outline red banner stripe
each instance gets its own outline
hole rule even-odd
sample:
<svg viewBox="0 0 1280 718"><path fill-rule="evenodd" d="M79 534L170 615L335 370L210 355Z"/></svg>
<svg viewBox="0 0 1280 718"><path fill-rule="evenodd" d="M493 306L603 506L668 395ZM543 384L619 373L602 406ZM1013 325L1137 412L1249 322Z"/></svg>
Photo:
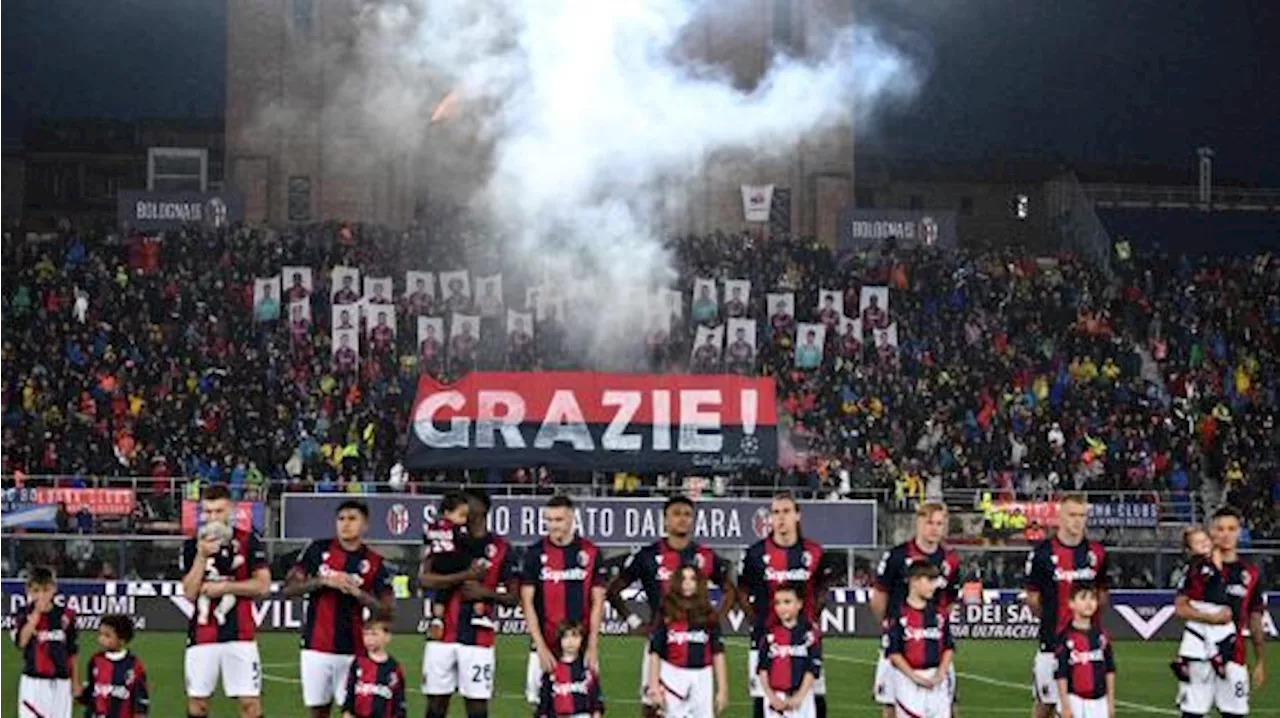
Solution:
<svg viewBox="0 0 1280 718"><path fill-rule="evenodd" d="M414 416L423 401L431 400L433 421L446 422L459 416L471 419L509 417L512 411L521 412L520 423L541 423L553 408L555 417L569 416L565 412L578 412L586 424L606 424L619 418L621 413L629 413L629 425L693 423L694 414L716 416L697 423L711 423L721 426L773 426L777 425L775 387L772 379L731 375L658 375L573 372L519 373L506 372L472 373L452 385L442 384L425 375L419 383Z"/></svg>

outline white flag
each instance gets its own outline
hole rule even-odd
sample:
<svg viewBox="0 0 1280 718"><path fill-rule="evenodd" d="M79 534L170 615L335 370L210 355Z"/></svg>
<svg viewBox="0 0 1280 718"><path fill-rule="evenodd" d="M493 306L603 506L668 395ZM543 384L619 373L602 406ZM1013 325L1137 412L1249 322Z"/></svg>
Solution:
<svg viewBox="0 0 1280 718"><path fill-rule="evenodd" d="M774 185L742 185L741 189L744 215L745 222L768 222L772 200Z"/></svg>

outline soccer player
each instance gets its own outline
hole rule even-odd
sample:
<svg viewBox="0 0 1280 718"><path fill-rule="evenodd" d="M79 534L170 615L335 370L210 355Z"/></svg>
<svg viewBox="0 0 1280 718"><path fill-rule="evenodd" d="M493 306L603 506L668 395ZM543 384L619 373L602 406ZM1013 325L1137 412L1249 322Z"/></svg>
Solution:
<svg viewBox="0 0 1280 718"><path fill-rule="evenodd" d="M694 503L686 496L674 496L666 502L663 512L666 537L640 549L628 559L620 573L611 580L606 590L606 597L620 618L627 623L632 633L649 633L651 627L661 619L663 601L677 573L684 567L694 567L702 577L721 587L723 593L716 613L717 621L736 601L736 589L729 575L728 563L709 548L701 545L692 539L696 511ZM621 593L636 582L641 583L650 611L650 627L630 611ZM648 699L650 650L646 644L641 673L641 701Z"/></svg>
<svg viewBox="0 0 1280 718"><path fill-rule="evenodd" d="M534 718L601 718L604 710L603 698L597 669L593 669L583 660L582 651L584 632L582 624L574 622L564 622L557 630L558 659L552 668L543 675Z"/></svg>
<svg viewBox="0 0 1280 718"><path fill-rule="evenodd" d="M1176 614L1185 620L1212 625L1230 624L1232 630L1222 644L1221 652L1226 662L1224 675L1218 676L1208 661L1193 661L1189 667L1189 680L1179 685L1178 704L1185 718L1200 718L1215 706L1224 718L1233 718L1248 715L1250 687L1244 631L1249 630L1254 651L1253 687L1260 688L1265 680L1265 634L1262 616L1263 607L1260 571L1257 567L1241 559L1238 554L1240 514L1230 506L1215 511L1210 527L1214 548L1212 558L1187 574L1179 588L1175 603Z"/></svg>
<svg viewBox="0 0 1280 718"><path fill-rule="evenodd" d="M345 682L348 687L343 705L343 718L406 718L404 673L398 662L385 651L391 639L392 617L388 612L380 611L371 616L362 629L363 655L357 656L351 663Z"/></svg>
<svg viewBox="0 0 1280 718"><path fill-rule="evenodd" d="M109 613L101 618L96 641L102 649L89 659L87 681L82 698L87 707L86 718L145 718L149 711L149 694L145 669L142 663L127 647L134 635L134 624L129 616Z"/></svg>
<svg viewBox="0 0 1280 718"><path fill-rule="evenodd" d="M207 487L202 494L201 506L204 522L197 537L185 540L181 561L183 595L196 606L190 619L184 662L189 716L196 718L208 715L208 701L221 677L224 694L238 701L240 718L258 718L261 714L261 664L258 646L255 640L254 599L267 595L270 588L270 573L262 541L255 531L231 528L232 506L227 486L218 484Z"/></svg>
<svg viewBox="0 0 1280 718"><path fill-rule="evenodd" d="M950 718L952 705L951 671L954 649L954 642L947 614L934 599L939 588L940 571L934 563L919 560L907 569L908 594L893 616L886 621L884 638L885 654L894 671L892 678L896 718Z"/></svg>
<svg viewBox="0 0 1280 718"><path fill-rule="evenodd" d="M1069 602L1073 617L1069 627L1062 633L1057 652L1057 669L1055 675L1060 698L1059 713L1061 718L1111 718L1115 717L1114 694L1115 664L1110 638L1093 622L1099 606L1098 590L1089 584L1077 584L1072 587Z"/></svg>
<svg viewBox="0 0 1280 718"><path fill-rule="evenodd" d="M948 525L948 509L942 503L923 503L916 510L915 537L885 552L879 564L870 600L870 609L886 630L908 597L910 568L918 564L925 563L937 567L937 589L931 598L945 615L957 600L963 582L960 572L960 560L957 553L942 543ZM882 651L876 670L874 688L874 699L883 706L882 711L885 718L892 718L896 712L894 667ZM954 664L949 662L948 688L955 689Z"/></svg>
<svg viewBox="0 0 1280 718"><path fill-rule="evenodd" d="M368 508L362 501L346 500L335 510L335 537L314 541L304 550L288 573L282 593L285 598L310 594L304 622L300 658L300 676L304 703L314 718L329 717L332 703L343 704L347 678L354 659L364 653L362 628L364 609L389 611L395 594L391 585L392 572L382 556L362 541L368 526Z"/></svg>
<svg viewBox="0 0 1280 718"><path fill-rule="evenodd" d="M750 695L754 700L754 714L756 718L763 718L765 714L765 688L758 680L759 657L757 648L761 639L778 620L774 610L777 590L788 587L800 597L805 619L816 626L828 587L834 575L831 564L823 559L823 548L817 542L803 538L800 532L801 511L792 494L784 492L775 495L770 504L771 534L748 548L743 560L740 601L747 612L753 615L752 646L748 654L748 674ZM826 718L825 681L819 672L814 689L816 718Z"/></svg>
<svg viewBox="0 0 1280 718"><path fill-rule="evenodd" d="M757 680L766 693L766 718L814 718L816 714L814 694L822 666L820 636L814 625L805 615L799 591L792 584L778 587L774 594L774 614L777 618L756 643L759 660Z"/></svg>
<svg viewBox="0 0 1280 718"><path fill-rule="evenodd" d="M18 687L18 716L39 716L45 718L71 718L73 697L80 697L82 688L79 684L77 659L78 649L75 612L56 601L57 583L52 571L44 567L36 567L30 570L26 585L26 601L14 617L12 637L23 656L23 668Z"/></svg>
<svg viewBox="0 0 1280 718"><path fill-rule="evenodd" d="M427 718L443 718L447 715L452 694L458 690L465 700L467 718L481 718L488 715L488 702L492 698L496 669L494 624L472 621L475 611L486 603L514 607L519 601L518 571L512 548L505 538L488 532L486 524L491 501L485 492L471 489L467 494L468 512L466 537L461 540L461 549L472 559L461 571L449 574L442 573L433 556L425 557L419 582L427 589L448 591L448 598L443 605L443 632L439 639L430 640L425 644L423 662L423 691L428 699ZM505 594L496 592L500 585L506 588Z"/></svg>
<svg viewBox="0 0 1280 718"><path fill-rule="evenodd" d="M1105 549L1101 543L1086 538L1087 504L1081 495L1068 495L1058 503L1059 526L1056 535L1037 544L1028 555L1025 568L1025 603L1040 618L1039 647L1033 666L1035 698L1032 718L1053 718L1059 702L1055 674L1057 666L1056 653L1059 635L1066 629L1072 618L1069 600L1072 588L1077 582L1097 585L1100 606L1106 603L1107 562Z"/></svg>
<svg viewBox="0 0 1280 718"><path fill-rule="evenodd" d="M649 702L669 718L707 718L722 713L728 704L727 669L718 613L709 600L707 580L694 566L685 566L677 570L674 580L675 588L664 595L659 616L655 619L649 643L647 674Z"/></svg>
<svg viewBox="0 0 1280 718"><path fill-rule="evenodd" d="M585 651L586 666L594 671L599 671L599 638L604 609L606 569L600 551L590 540L576 535L574 504L568 496L556 495L547 502L543 515L548 535L526 549L521 574L521 603L531 638L531 651L528 661L525 698L533 705L539 704L543 674L557 668L551 641L555 641L561 624L570 623L586 626Z"/></svg>

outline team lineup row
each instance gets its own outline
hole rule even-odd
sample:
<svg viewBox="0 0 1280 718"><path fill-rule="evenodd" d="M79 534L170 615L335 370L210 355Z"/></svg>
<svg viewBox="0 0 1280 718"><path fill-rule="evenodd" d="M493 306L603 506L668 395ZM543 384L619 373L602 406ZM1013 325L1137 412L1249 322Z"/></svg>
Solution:
<svg viewBox="0 0 1280 718"><path fill-rule="evenodd" d="M755 717L826 718L820 635L814 623L834 575L820 545L802 536L800 506L786 494L770 502L771 535L749 547L736 574L726 561L692 539L695 506L686 497L671 498L664 508L666 537L636 551L610 581L599 548L574 532L574 504L566 496L551 497L544 510L546 535L517 556L505 539L487 532L488 497L481 491L447 494L435 521L425 527L420 579L433 607L421 669L428 718L445 718L452 695L460 692L469 718L488 715L495 671L493 604L522 607L531 641L524 691L535 716L593 716L604 712L599 679L599 637L607 601L634 631L649 636L639 684L645 715L711 717L728 705L726 660L719 618L736 605L753 617L748 674ZM363 542L369 514L361 501L347 501L336 510L334 537L311 542L289 572L282 590L285 596L309 595L300 658L303 700L312 716L328 716L335 701L346 716L403 716L405 688L403 671L385 649L390 636L391 572L379 554ZM884 624L883 650L872 689L886 716L947 718L955 704L955 669L949 611L960 595L959 557L942 543L947 525L946 506L925 503L917 512L915 537L885 553L878 567L871 608ZM1105 548L1085 536L1087 507L1080 497L1062 499L1058 534L1034 547L1026 565L1026 602L1041 617L1035 669L1035 716L1114 717L1114 661L1110 640L1096 625L1097 610L1107 600ZM254 533L230 529L231 506L225 488L214 486L201 498L205 524L183 548L183 591L194 604L184 666L188 716L205 716L218 680L246 718L261 716L261 674L252 613L253 600L271 590L264 546ZM1175 606L1188 625L1172 668L1180 679L1178 702L1185 716L1202 716L1215 706L1223 716L1247 716L1250 683L1245 652L1246 630L1252 627L1255 687L1265 679L1259 572L1236 555L1240 518L1227 508L1215 515L1209 532L1187 532L1189 560ZM24 654L18 713L46 718L70 716L76 699L86 705L86 715L110 718L146 715L148 695L142 662L126 649L133 630L126 617L104 619L85 685L78 679L74 615L55 600L56 585L49 571L33 570L28 583L28 603L18 615L13 637ZM651 611L649 621L629 612L621 594L639 582ZM717 605L709 599L711 584L721 588Z"/></svg>

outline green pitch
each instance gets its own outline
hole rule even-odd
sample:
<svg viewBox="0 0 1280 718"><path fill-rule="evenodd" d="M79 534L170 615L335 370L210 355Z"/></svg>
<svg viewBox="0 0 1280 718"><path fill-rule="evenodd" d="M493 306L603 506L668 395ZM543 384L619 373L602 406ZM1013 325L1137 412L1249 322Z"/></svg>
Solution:
<svg viewBox="0 0 1280 718"><path fill-rule="evenodd" d="M961 718L984 718L990 716L1029 716L1032 643L1007 641L966 641L958 649L960 712ZM1119 716L1178 715L1173 706L1176 683L1167 665L1175 646L1171 643L1117 643ZM867 639L829 639L824 645L830 718L879 715L870 695L878 642ZM183 685L183 635L143 632L132 646L147 666L154 717L185 716ZM267 718L304 718L298 682L298 645L296 635L268 632L259 636L264 672L264 705ZM637 638L609 637L603 643L601 661L609 715L638 716L638 690L641 641ZM505 637L499 642L497 692L489 714L495 718L528 716L522 696L528 643L518 637ZM423 639L419 636L400 636L393 641L390 650L403 665L410 684L409 715L416 718L424 714L424 700L418 690ZM729 663L732 702L728 716L750 716L744 684L746 642L730 638ZM10 642L3 653L3 718L16 718L16 688L21 658ZM1251 701L1254 715L1280 715L1280 669L1277 665L1265 690L1255 693ZM237 715L231 702L219 697L214 699L212 715L219 718ZM92 632L83 635L83 658L91 656ZM462 716L462 701L455 698L451 716Z"/></svg>

